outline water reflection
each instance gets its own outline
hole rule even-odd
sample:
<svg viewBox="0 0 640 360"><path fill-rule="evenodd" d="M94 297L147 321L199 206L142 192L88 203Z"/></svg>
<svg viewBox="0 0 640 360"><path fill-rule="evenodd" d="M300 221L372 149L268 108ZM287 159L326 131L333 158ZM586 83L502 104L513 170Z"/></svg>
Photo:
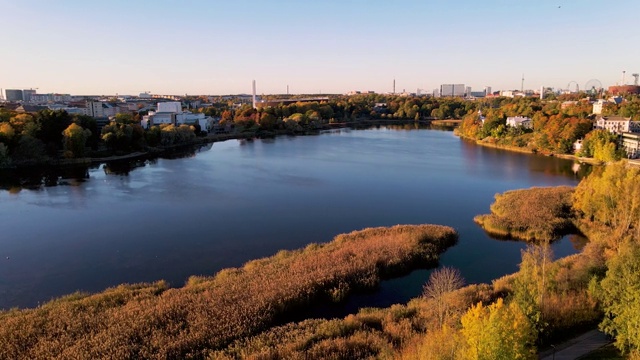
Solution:
<svg viewBox="0 0 640 360"><path fill-rule="evenodd" d="M90 178L89 171L90 167L83 166L81 167L56 168L21 169L17 170L6 170L0 171L0 190L6 190L11 194L16 194L20 192L24 189L29 190L41 190L45 187L62 186L80 186Z"/></svg>
<svg viewBox="0 0 640 360"><path fill-rule="evenodd" d="M137 168L145 167L147 163L155 163L155 160L133 160L131 161L116 161L107 163L103 165L103 170L106 175L117 175L128 176L130 172Z"/></svg>
<svg viewBox="0 0 640 360"><path fill-rule="evenodd" d="M161 158L110 163L88 168L56 170L0 176L0 259L10 256L11 262L0 262L0 307L29 306L77 290L96 291L125 282L166 280L174 286L181 286L190 275L212 275L222 268L240 266L248 260L271 255L282 249L301 248L312 242L326 242L338 234L368 227L426 223L450 225L460 232L459 244L449 249L441 259L442 264L459 268L469 283L484 282L517 270L523 243L494 241L473 222L474 215L488 212L495 193L534 186L575 185L586 170L574 168L571 161L546 157L512 153L466 144L450 132L405 130L404 126L393 129L382 127L361 131L342 129L324 133L320 136L279 137L267 140L256 139L241 146L239 141L231 140ZM429 271L417 271L406 277L382 284L373 298L404 301L419 292ZM561 240L554 245L558 257L573 254L578 241ZM32 187L38 191L20 191Z"/></svg>

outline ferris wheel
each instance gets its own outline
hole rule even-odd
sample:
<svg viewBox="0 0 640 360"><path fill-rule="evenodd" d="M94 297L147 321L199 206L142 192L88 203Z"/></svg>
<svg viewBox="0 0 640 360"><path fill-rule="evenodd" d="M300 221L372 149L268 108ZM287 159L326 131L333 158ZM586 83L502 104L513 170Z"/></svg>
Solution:
<svg viewBox="0 0 640 360"><path fill-rule="evenodd" d="M602 84L599 80L595 79L591 79L586 83L584 88L586 92L593 95L596 94L600 93L603 89Z"/></svg>

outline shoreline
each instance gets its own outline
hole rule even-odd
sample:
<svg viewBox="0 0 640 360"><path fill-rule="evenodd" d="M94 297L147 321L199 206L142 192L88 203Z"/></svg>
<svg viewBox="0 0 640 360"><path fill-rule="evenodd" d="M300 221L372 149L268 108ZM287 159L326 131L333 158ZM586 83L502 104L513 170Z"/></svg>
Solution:
<svg viewBox="0 0 640 360"><path fill-rule="evenodd" d="M509 151L542 156L549 157L555 157L569 160L573 160L582 163L586 163L594 165L604 165L601 161L591 158L579 157L574 155L566 154L548 153L544 153L532 150L525 147L520 147L509 145L504 145L491 143L463 136L457 133L454 134L464 141L474 142L476 145L502 150Z"/></svg>
<svg viewBox="0 0 640 360"><path fill-rule="evenodd" d="M178 149L184 149L223 141L260 138L270 138L283 135L298 136L314 135L323 131L336 129L351 128L357 129L361 126L376 126L416 124L425 125L438 125L435 121L431 120L389 119L361 119L354 122L327 123L316 129L310 129L297 132L293 132L289 130L282 130L266 131L268 130L233 133L219 133L215 134L211 133L205 136L196 138L193 142L162 147L150 147L145 151L137 151L121 155L111 155L104 157L88 157L68 159L61 158L40 162L31 162L3 167L0 167L0 171L30 170L41 168L72 168L80 166L89 166L112 162L142 159L155 158Z"/></svg>

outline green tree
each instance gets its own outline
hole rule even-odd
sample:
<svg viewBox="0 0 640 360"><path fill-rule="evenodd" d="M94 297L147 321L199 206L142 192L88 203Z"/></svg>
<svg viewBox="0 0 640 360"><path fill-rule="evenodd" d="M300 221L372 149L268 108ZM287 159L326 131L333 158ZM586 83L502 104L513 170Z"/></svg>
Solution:
<svg viewBox="0 0 640 360"><path fill-rule="evenodd" d="M135 123L134 118L132 113L119 113L115 115L115 122L119 124L130 124Z"/></svg>
<svg viewBox="0 0 640 360"><path fill-rule="evenodd" d="M600 324L600 328L608 334L615 337L615 346L623 352L640 352L640 246L638 242L626 241L620 248L618 254L609 260L606 277L602 281L599 296L605 315L604 321Z"/></svg>
<svg viewBox="0 0 640 360"><path fill-rule="evenodd" d="M74 123L72 123L63 131L65 156L68 157L78 158L83 156L87 139L91 136L91 132Z"/></svg>
<svg viewBox="0 0 640 360"><path fill-rule="evenodd" d="M0 142L0 168L5 167L11 165L11 159L9 156L9 152L7 147L4 143Z"/></svg>
<svg viewBox="0 0 640 360"><path fill-rule="evenodd" d="M500 297L496 302L486 307L479 303L468 310L461 318L462 328L462 333L466 342L465 359L472 360L491 360L502 359L506 360L523 359L535 359L534 347L535 333L527 317L521 310L517 304L512 302L506 306Z"/></svg>
<svg viewBox="0 0 640 360"><path fill-rule="evenodd" d="M546 325L544 318L544 308L545 300L554 286L553 280L555 269L552 265L553 259L553 254L550 246L546 241L541 244L537 245L531 245L522 251L522 261L513 286L513 299L519 306L522 311L527 317L537 332L542 332Z"/></svg>
<svg viewBox="0 0 640 360"><path fill-rule="evenodd" d="M92 117L85 115L75 115L73 118L73 122L81 126L85 129L91 131L91 136L87 140L87 145L94 149L97 149L100 139L100 131L99 133L96 120Z"/></svg>
<svg viewBox="0 0 640 360"><path fill-rule="evenodd" d="M36 114L35 118L39 128L37 136L46 146L48 153L53 156L57 156L57 151L62 147L63 131L72 123L71 118L66 111L62 111L42 110Z"/></svg>
<svg viewBox="0 0 640 360"><path fill-rule="evenodd" d="M39 163L47 160L45 146L42 141L32 136L26 135L22 135L19 140L11 155L13 161L19 163Z"/></svg>
<svg viewBox="0 0 640 360"><path fill-rule="evenodd" d="M259 124L261 128L267 130L271 130L275 128L277 121L275 116L269 113L265 112L260 115L260 119Z"/></svg>

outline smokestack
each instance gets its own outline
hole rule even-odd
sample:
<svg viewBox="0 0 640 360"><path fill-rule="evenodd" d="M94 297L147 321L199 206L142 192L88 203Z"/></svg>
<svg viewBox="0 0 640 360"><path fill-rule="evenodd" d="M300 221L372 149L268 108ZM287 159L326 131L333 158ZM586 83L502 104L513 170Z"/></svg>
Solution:
<svg viewBox="0 0 640 360"><path fill-rule="evenodd" d="M252 101L253 107L255 110L256 106L256 82L257 81L253 80L252 85Z"/></svg>
<svg viewBox="0 0 640 360"><path fill-rule="evenodd" d="M544 98L544 86L541 86L540 91L540 100L543 100Z"/></svg>
<svg viewBox="0 0 640 360"><path fill-rule="evenodd" d="M622 73L622 81L621 85L623 85L624 87L625 83L625 75L626 71L623 70Z"/></svg>
<svg viewBox="0 0 640 360"><path fill-rule="evenodd" d="M393 94L397 93L396 92L396 83L394 78L393 80Z"/></svg>

